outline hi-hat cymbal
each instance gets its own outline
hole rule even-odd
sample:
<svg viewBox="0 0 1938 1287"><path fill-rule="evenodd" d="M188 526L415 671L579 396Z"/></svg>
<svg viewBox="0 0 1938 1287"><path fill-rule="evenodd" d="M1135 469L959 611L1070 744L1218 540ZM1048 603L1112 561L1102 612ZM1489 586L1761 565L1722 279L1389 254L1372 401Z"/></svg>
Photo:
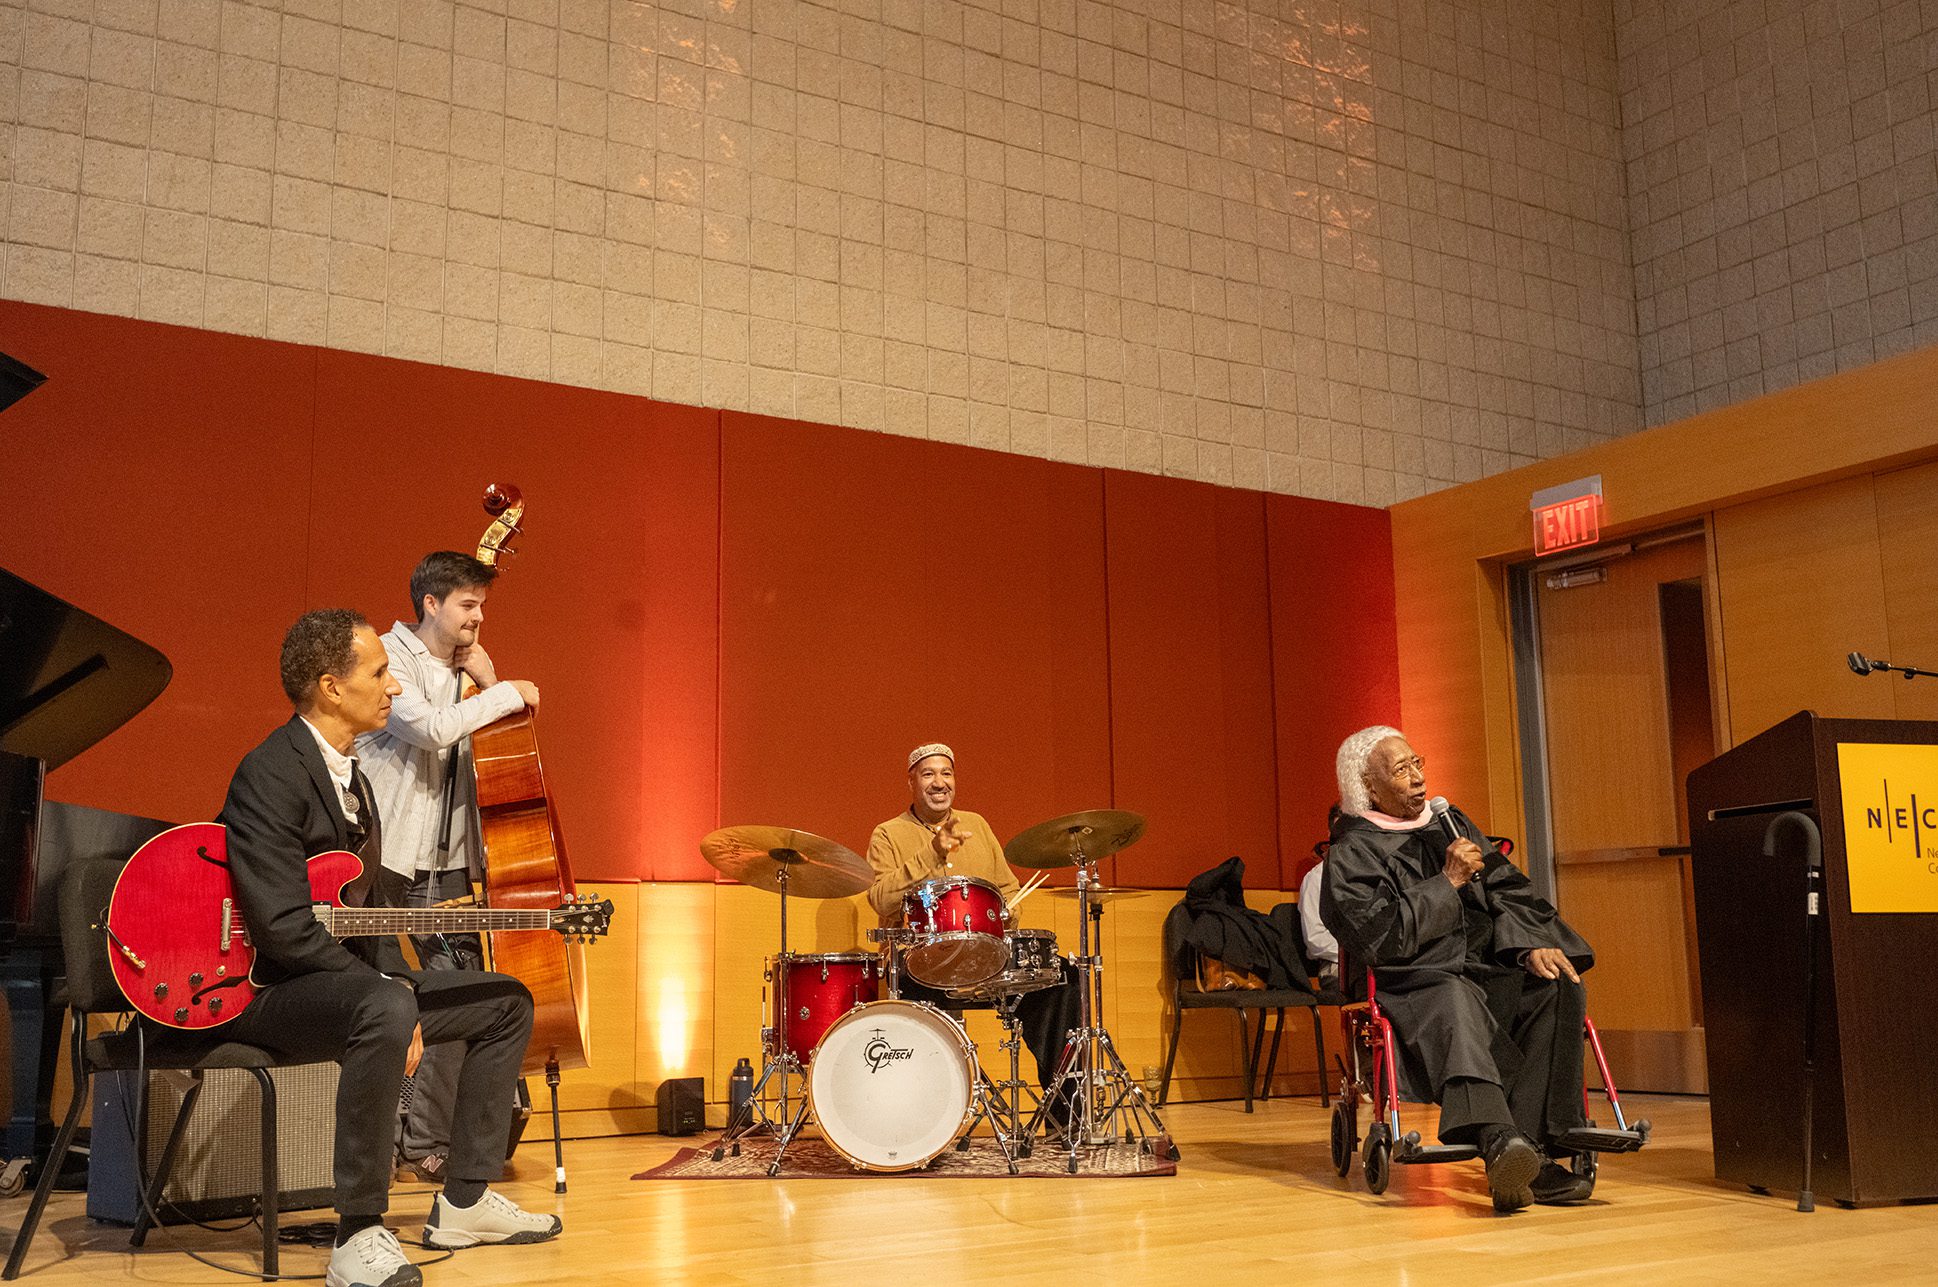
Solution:
<svg viewBox="0 0 1938 1287"><path fill-rule="evenodd" d="M1148 896L1152 891L1144 889L1093 886L1086 891L1085 903L1096 904ZM1047 891L1054 897L1073 899L1079 897L1079 890L1073 887L1060 887Z"/></svg>
<svg viewBox="0 0 1938 1287"><path fill-rule="evenodd" d="M804 831L772 826L740 826L720 829L700 841L701 854L715 869L744 884L770 892L782 892L781 872L786 871L785 893L814 900L849 896L867 889L873 877L866 859L834 841Z"/></svg>
<svg viewBox="0 0 1938 1287"><path fill-rule="evenodd" d="M1016 865L1033 868L1047 868L1076 865L1079 853L1089 862L1111 855L1135 843L1143 833L1146 821L1142 815L1121 810L1092 810L1069 815L1039 824L1014 837L1004 848L1005 856Z"/></svg>

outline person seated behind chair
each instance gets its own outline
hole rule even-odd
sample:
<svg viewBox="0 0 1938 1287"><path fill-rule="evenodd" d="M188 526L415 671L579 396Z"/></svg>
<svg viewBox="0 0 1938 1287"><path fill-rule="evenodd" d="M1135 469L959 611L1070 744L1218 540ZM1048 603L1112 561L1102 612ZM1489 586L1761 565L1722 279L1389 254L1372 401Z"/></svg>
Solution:
<svg viewBox="0 0 1938 1287"><path fill-rule="evenodd" d="M1328 810L1328 839L1312 847L1318 860L1303 876L1300 883L1297 902L1299 925L1308 960L1316 967L1322 989L1336 991L1339 986L1339 946L1336 938L1324 925L1321 910L1325 858L1330 846L1330 837L1344 814L1336 801Z"/></svg>
<svg viewBox="0 0 1938 1287"><path fill-rule="evenodd" d="M1323 859L1306 873L1301 881L1297 901L1299 921L1308 959L1318 970L1317 978L1323 990L1336 990L1339 985L1338 942L1325 926L1320 912L1325 866Z"/></svg>
<svg viewBox="0 0 1938 1287"><path fill-rule="evenodd" d="M423 1245L434 1248L546 1241L561 1232L559 1217L525 1212L487 1185L503 1171L516 1077L530 1036L534 1004L523 983L502 975L462 969L408 971L395 937L332 938L313 913L306 861L327 851L354 850L363 861L363 874L344 891L346 904L364 906L386 873L381 865L382 820L372 804L372 790L352 755L356 735L382 727L400 686L390 675L386 650L364 618L344 609L307 612L287 632L279 661L283 689L296 710L243 759L234 774L219 821L225 825L231 879L256 955L252 973L261 990L225 1030L234 1039L300 1062L337 1062L340 1068L334 1141L334 1197L339 1229L326 1274L327 1287L415 1287L423 1281L383 1222L392 1176L392 1139L400 1082L417 1064L425 1044L464 1043L449 1166L422 1233Z"/></svg>
<svg viewBox="0 0 1938 1287"><path fill-rule="evenodd" d="M883 926L901 926L903 893L923 881L951 876L973 877L995 885L1008 905L1021 889L989 824L978 814L955 808L955 755L948 745L933 743L916 748L908 758L909 807L874 829L866 855L876 877L866 893ZM1025 1042L1036 1059L1041 1086L1050 1087L1069 1030L1078 1023L1079 993L1075 973L1067 970L1062 985L1026 993L1018 1002L1017 1014ZM966 1004L911 979L904 970L898 983L902 999L925 1002L955 1013ZM1052 1104L1052 1118L1061 1122L1062 1106L1060 1100Z"/></svg>
<svg viewBox="0 0 1938 1287"><path fill-rule="evenodd" d="M1394 1026L1397 1062L1407 1097L1440 1103L1440 1141L1479 1148L1496 1210L1583 1201L1594 1184L1541 1154L1569 1129L1583 1125L1581 1038L1586 1007L1579 975L1593 964L1592 950L1534 890L1525 874L1485 843L1480 829L1458 809L1449 814L1459 837L1450 841L1426 806L1425 763L1398 729L1378 725L1356 732L1342 743L1335 761L1342 809L1323 868L1321 915L1355 968L1371 966L1381 1005ZM1364 981L1346 979L1357 996Z"/></svg>

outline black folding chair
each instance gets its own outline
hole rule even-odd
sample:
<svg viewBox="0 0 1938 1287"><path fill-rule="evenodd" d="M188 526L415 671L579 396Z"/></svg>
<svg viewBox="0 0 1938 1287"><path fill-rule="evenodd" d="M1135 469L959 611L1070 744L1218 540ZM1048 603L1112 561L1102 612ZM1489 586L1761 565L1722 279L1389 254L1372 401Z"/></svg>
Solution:
<svg viewBox="0 0 1938 1287"><path fill-rule="evenodd" d="M6 1281L17 1278L76 1131L95 1074L144 1070L188 1072L193 1076L160 1154L129 1242L132 1247L142 1246L158 1209L188 1121L201 1092L206 1070L244 1069L254 1077L260 1090L262 1278L277 1276L279 1195L275 1087L268 1070L291 1063L262 1048L223 1040L218 1029L206 1035L161 1027L136 1018L112 976L105 930L106 909L124 860L90 859L75 863L64 873L57 898L71 1023L72 1099L42 1170L4 1271ZM120 1030L88 1038L88 1020L97 1015L126 1015L132 1020ZM138 1087L138 1099L145 1100L146 1087Z"/></svg>

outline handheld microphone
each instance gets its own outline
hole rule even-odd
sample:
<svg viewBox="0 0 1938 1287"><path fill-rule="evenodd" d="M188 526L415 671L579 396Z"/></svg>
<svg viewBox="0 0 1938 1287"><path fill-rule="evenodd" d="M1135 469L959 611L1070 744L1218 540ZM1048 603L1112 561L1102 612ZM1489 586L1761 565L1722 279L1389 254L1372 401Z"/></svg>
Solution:
<svg viewBox="0 0 1938 1287"><path fill-rule="evenodd" d="M1847 655L1847 664L1852 671L1860 676L1866 676L1877 668L1877 664L1868 659L1861 652L1853 651Z"/></svg>
<svg viewBox="0 0 1938 1287"><path fill-rule="evenodd" d="M1445 797L1435 796L1428 801L1428 807L1450 844L1461 837L1451 818L1450 804Z"/></svg>

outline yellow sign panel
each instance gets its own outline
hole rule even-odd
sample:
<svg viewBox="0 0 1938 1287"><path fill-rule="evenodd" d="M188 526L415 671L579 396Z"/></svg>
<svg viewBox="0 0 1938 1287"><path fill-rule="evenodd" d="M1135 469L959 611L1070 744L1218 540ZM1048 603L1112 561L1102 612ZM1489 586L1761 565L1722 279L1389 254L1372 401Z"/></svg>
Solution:
<svg viewBox="0 0 1938 1287"><path fill-rule="evenodd" d="M1938 913L1938 745L1838 743L1838 752L1851 909L1856 913Z"/></svg>

